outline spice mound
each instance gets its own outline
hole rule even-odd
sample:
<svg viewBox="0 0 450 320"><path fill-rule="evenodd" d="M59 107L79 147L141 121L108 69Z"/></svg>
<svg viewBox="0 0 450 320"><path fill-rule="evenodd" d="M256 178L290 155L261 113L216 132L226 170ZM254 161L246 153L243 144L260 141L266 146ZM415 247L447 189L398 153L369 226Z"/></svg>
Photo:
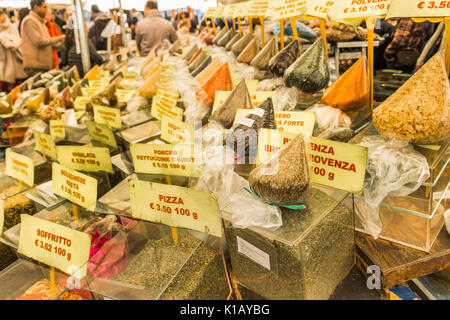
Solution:
<svg viewBox="0 0 450 320"><path fill-rule="evenodd" d="M299 42L298 40L294 40L286 47L270 60L269 65L269 69L274 76L278 77L282 77L291 64L293 64L299 56L300 53Z"/></svg>

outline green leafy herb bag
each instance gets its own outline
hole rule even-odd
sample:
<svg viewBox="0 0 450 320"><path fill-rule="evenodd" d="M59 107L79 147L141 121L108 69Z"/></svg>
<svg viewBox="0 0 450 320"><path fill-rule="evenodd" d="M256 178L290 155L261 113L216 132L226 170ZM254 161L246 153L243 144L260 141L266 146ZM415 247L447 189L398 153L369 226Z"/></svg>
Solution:
<svg viewBox="0 0 450 320"><path fill-rule="evenodd" d="M287 46L271 59L269 63L269 69L272 74L277 77L283 77L285 72L292 63L294 63L299 56L300 55L299 42L298 40L294 40Z"/></svg>

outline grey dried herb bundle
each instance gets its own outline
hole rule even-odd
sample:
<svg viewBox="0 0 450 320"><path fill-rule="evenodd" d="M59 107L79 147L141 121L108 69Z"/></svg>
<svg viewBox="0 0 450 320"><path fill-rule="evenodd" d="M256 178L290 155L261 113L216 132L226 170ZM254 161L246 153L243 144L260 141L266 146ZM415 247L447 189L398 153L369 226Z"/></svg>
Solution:
<svg viewBox="0 0 450 320"><path fill-rule="evenodd" d="M233 38L233 29L229 29L225 34L217 43L218 46L222 46L223 47L227 45L229 41Z"/></svg>

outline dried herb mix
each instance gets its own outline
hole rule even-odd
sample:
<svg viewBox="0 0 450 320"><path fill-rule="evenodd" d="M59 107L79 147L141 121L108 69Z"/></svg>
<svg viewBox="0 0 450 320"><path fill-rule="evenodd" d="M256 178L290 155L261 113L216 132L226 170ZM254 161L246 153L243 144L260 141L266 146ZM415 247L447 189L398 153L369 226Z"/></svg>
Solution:
<svg viewBox="0 0 450 320"><path fill-rule="evenodd" d="M19 186L13 186L2 192L1 197L2 199L6 199L4 202L4 229L7 230L20 223L21 220L20 215L25 214L33 215L37 212L36 207L33 202L21 194L17 194L20 190ZM9 198L7 198L11 195L15 195Z"/></svg>
<svg viewBox="0 0 450 320"><path fill-rule="evenodd" d="M226 50L229 51L230 51L233 45L239 41L242 37L239 32L227 43L227 45L225 47Z"/></svg>
<svg viewBox="0 0 450 320"><path fill-rule="evenodd" d="M212 42L213 44L217 44L218 41L225 35L227 31L226 28L224 28L220 30L213 39Z"/></svg>
<svg viewBox="0 0 450 320"><path fill-rule="evenodd" d="M217 45L222 47L226 46L233 37L233 29L230 29L222 38L218 40Z"/></svg>
<svg viewBox="0 0 450 320"><path fill-rule="evenodd" d="M270 60L278 53L278 47L277 38L278 37L274 36L251 62L250 65L256 67L261 70L267 70L269 67Z"/></svg>
<svg viewBox="0 0 450 320"><path fill-rule="evenodd" d="M250 33L248 33L245 35L239 40L231 47L231 51L237 56L245 49L252 39L252 37Z"/></svg>
<svg viewBox="0 0 450 320"><path fill-rule="evenodd" d="M191 76L195 78L198 75L209 66L212 62L212 58L210 55L204 62L193 71L192 70Z"/></svg>
<svg viewBox="0 0 450 320"><path fill-rule="evenodd" d="M236 60L241 63L245 63L250 64L251 61L257 56L259 52L259 48L256 40L254 37L248 44L244 49L239 55Z"/></svg>
<svg viewBox="0 0 450 320"><path fill-rule="evenodd" d="M185 54L183 54L181 58L184 60L185 60L189 61L194 55L198 50L199 49L197 45L198 44L194 44L189 50L187 50Z"/></svg>
<svg viewBox="0 0 450 320"><path fill-rule="evenodd" d="M298 40L294 40L287 46L271 59L269 63L269 69L272 74L276 77L283 77L284 73L289 67L292 64L296 61L300 54L300 49L299 45L300 45Z"/></svg>

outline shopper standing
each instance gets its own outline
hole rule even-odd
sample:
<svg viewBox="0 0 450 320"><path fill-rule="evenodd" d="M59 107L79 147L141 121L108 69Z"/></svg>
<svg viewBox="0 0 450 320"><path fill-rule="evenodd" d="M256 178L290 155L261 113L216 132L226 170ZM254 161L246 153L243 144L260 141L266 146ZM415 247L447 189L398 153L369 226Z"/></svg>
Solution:
<svg viewBox="0 0 450 320"><path fill-rule="evenodd" d="M19 23L18 27L19 35L21 32L21 26L24 19L30 12L30 9L28 8L21 8L19 11Z"/></svg>
<svg viewBox="0 0 450 320"><path fill-rule="evenodd" d="M31 0L30 6L32 10L28 16L23 20L21 32L22 37L20 46L23 56L23 65L28 76L32 76L39 72L45 72L51 70L53 66L52 48L59 49L64 36L50 37L44 19L48 9L48 7L44 0Z"/></svg>
<svg viewBox="0 0 450 320"><path fill-rule="evenodd" d="M99 11L98 6L94 5L91 8L92 11L91 22L93 22L93 26L89 29L88 37L92 42L97 50L107 50L107 38L102 37L101 35L104 30L111 19L111 18L104 13Z"/></svg>
<svg viewBox="0 0 450 320"><path fill-rule="evenodd" d="M172 43L177 40L177 34L171 23L163 18L158 10L158 4L152 1L147 1L144 11L145 14L145 18L139 21L136 28L136 36L137 46L141 56L147 56L153 47L165 39L167 39Z"/></svg>
<svg viewBox="0 0 450 320"><path fill-rule="evenodd" d="M44 19L46 23L47 29L49 33L50 37L57 37L62 35L62 33L54 22L54 17L52 12L49 8ZM58 69L59 69L59 60L58 53L59 49L52 48L53 68Z"/></svg>

